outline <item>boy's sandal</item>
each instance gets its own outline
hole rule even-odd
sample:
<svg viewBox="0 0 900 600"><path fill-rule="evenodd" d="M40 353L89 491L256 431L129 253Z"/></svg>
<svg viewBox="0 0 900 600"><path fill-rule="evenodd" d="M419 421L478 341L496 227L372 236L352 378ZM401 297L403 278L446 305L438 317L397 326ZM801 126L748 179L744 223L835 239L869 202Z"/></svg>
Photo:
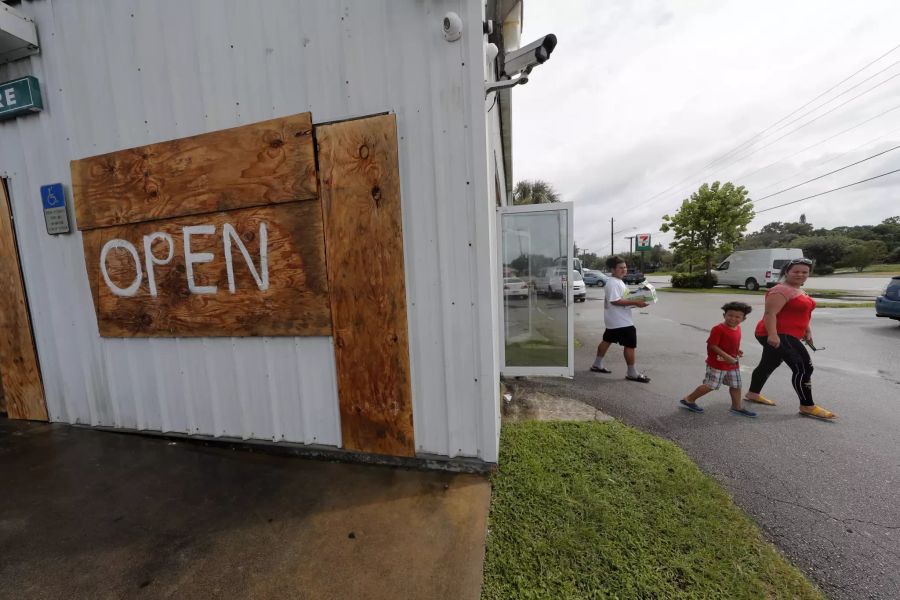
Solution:
<svg viewBox="0 0 900 600"><path fill-rule="evenodd" d="M730 410L732 413L741 415L747 417L753 418L758 417L756 413L748 410L747 408L736 409L732 407Z"/></svg>
<svg viewBox="0 0 900 600"><path fill-rule="evenodd" d="M775 402L761 395L756 398L752 398L746 397L743 399L746 401L764 405L769 406L775 406L776 404Z"/></svg>
<svg viewBox="0 0 900 600"><path fill-rule="evenodd" d="M639 374L639 375L634 377L630 376L626 376L626 379L631 381L635 381L644 383L648 383L650 382L650 378L643 374Z"/></svg>
<svg viewBox="0 0 900 600"><path fill-rule="evenodd" d="M815 405L808 411L800 410L799 414L803 416L826 421L833 421L837 416L836 414L817 405Z"/></svg>
<svg viewBox="0 0 900 600"><path fill-rule="evenodd" d="M680 399L680 405L688 410L692 412L699 413L703 413L704 409L693 402L688 402L684 399Z"/></svg>
<svg viewBox="0 0 900 600"><path fill-rule="evenodd" d="M601 367L591 366L589 371L609 374L613 372L603 367Z"/></svg>

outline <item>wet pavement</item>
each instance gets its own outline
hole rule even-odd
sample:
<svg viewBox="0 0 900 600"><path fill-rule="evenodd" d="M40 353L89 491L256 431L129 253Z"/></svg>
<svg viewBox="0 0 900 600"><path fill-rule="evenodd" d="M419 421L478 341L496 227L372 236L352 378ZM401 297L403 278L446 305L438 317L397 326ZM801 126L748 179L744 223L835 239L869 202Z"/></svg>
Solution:
<svg viewBox="0 0 900 600"><path fill-rule="evenodd" d="M0 471L2 478L0 513L0 598L363 598L479 598L490 488L486 476L327 462L179 442L156 438L2 419L0 423Z"/></svg>

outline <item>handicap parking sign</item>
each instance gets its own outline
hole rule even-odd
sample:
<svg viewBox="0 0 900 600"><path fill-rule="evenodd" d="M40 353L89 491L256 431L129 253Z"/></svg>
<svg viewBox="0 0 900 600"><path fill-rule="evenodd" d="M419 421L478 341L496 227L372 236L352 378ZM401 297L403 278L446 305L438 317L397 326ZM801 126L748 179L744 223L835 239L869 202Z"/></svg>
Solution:
<svg viewBox="0 0 900 600"><path fill-rule="evenodd" d="M47 233L53 235L71 232L70 228L64 190L61 183L57 183L43 186L40 189Z"/></svg>

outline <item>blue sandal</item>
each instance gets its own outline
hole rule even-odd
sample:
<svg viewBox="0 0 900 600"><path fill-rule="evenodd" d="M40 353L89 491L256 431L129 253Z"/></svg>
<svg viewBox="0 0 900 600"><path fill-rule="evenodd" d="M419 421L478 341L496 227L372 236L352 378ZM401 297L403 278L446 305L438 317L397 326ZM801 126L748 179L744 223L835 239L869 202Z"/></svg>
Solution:
<svg viewBox="0 0 900 600"><path fill-rule="evenodd" d="M730 410L733 413L741 415L747 417L753 418L758 417L756 413L748 410L747 408L736 409L732 407Z"/></svg>
<svg viewBox="0 0 900 600"><path fill-rule="evenodd" d="M689 402L681 398L680 403L683 407L692 412L699 413L703 413L704 409L695 403Z"/></svg>

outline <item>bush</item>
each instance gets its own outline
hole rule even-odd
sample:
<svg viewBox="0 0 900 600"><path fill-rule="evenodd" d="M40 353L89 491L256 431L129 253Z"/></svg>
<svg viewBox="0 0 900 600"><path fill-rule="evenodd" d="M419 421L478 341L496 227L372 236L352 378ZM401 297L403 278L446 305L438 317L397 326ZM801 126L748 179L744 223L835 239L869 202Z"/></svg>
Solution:
<svg viewBox="0 0 900 600"><path fill-rule="evenodd" d="M834 267L829 264L824 264L816 263L813 269L813 273L817 275L828 275L834 273Z"/></svg>
<svg viewBox="0 0 900 600"><path fill-rule="evenodd" d="M677 263L674 267L674 271L682 273L688 273L691 267L690 263L686 261L685 262ZM705 266L701 264L693 264L693 272L695 273L699 271L705 271Z"/></svg>
<svg viewBox="0 0 900 600"><path fill-rule="evenodd" d="M712 288L718 283L716 275L711 273L708 275L703 271L691 273L677 273L672 276L671 283L672 287L677 288Z"/></svg>

